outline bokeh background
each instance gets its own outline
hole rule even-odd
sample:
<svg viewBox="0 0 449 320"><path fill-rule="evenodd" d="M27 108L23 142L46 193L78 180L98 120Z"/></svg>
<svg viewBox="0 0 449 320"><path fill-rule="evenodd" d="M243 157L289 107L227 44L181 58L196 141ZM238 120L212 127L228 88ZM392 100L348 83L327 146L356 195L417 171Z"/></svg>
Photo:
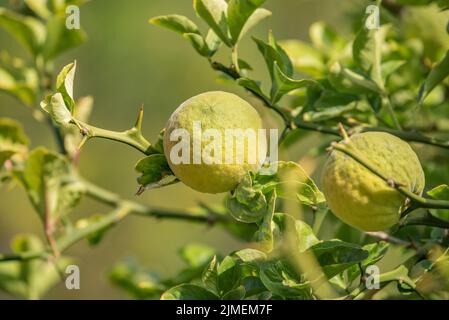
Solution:
<svg viewBox="0 0 449 320"><path fill-rule="evenodd" d="M248 94L234 86L216 81L217 75L178 34L147 24L149 18L160 14L177 13L196 19L190 0L94 0L81 7L81 25L88 32L89 40L77 49L70 51L57 60L56 71L76 58L78 67L76 76L75 97L94 95L95 103L91 123L101 127L118 130L125 129L133 124L139 105L143 103L145 107L144 133L148 139L154 139L171 113L181 102L194 95L209 90L224 90L234 92L250 100ZM84 241L68 250L68 255L75 257L81 271L81 290L68 291L62 283L50 291L46 298L79 299L127 298L126 294L110 285L106 276L108 269L123 257L135 257L141 265L167 276L173 274L181 268L181 261L176 254L180 247L189 243L200 243L214 246L224 254L244 246L220 229L179 222L157 221L151 218L130 216L110 231L97 247L91 248ZM141 156L138 152L125 146L106 141L95 140L87 144L81 156L80 170L85 177L123 196L157 207L180 209L196 205L199 200L210 202L222 201L223 196L209 196L198 193L180 184L159 190L148 191L137 199L134 165ZM266 38L268 29L272 29L278 39L298 38L307 41L309 24L318 20L324 20L344 34L346 30L345 20L347 12L357 4L358 11L364 7L361 0L347 1L325 0L268 0L265 7L273 12L273 16L258 26L253 33L260 38ZM42 236L40 221L20 187L0 188L0 252L8 252L11 238L18 233L34 233ZM0 93L0 116L15 118L24 124L26 132L32 139L32 146L44 145L55 148L52 135L48 127L32 118L30 110L17 103L13 98ZM265 70L263 62L252 41L248 38L241 47L241 55L245 60L250 61L255 70ZM106 213L108 208L85 198L73 214L75 218L97 213ZM4 31L0 29L0 50L7 49L14 55L23 56L24 50ZM301 150L289 155L296 161L308 148L306 143ZM256 72L255 77L264 80L267 76L264 72ZM8 5L6 0L0 0L0 6ZM313 171L314 163L309 163L309 170ZM11 298L0 293L0 299ZM313 135L309 143L313 145Z"/></svg>

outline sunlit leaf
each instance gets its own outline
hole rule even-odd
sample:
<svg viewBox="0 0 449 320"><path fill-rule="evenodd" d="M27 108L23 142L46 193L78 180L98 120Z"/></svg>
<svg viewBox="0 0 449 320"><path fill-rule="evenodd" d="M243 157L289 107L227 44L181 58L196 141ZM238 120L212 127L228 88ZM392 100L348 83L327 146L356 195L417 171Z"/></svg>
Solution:
<svg viewBox="0 0 449 320"><path fill-rule="evenodd" d="M309 249L315 256L323 271L328 278L331 278L353 265L361 262L368 257L369 253L358 245L344 242L339 240L330 240L328 241L320 242Z"/></svg>
<svg viewBox="0 0 449 320"><path fill-rule="evenodd" d="M137 179L137 183L145 189L148 189L160 187L166 185L171 184L177 181L172 172L170 168L164 155L162 154L153 154L142 159L138 161L135 167L136 171L141 174Z"/></svg>
<svg viewBox="0 0 449 320"><path fill-rule="evenodd" d="M76 61L69 64L64 67L58 75L56 81L56 89L62 96L66 106L69 110L71 114L74 110L74 106L75 106L73 90L74 88L74 80L76 69Z"/></svg>
<svg viewBox="0 0 449 320"><path fill-rule="evenodd" d="M213 29L216 34L226 45L230 46L231 42L228 34L227 17L226 18L228 5L225 0L194 0L194 8L197 14Z"/></svg>
<svg viewBox="0 0 449 320"><path fill-rule="evenodd" d="M78 46L85 42L87 38L86 33L81 29L68 29L66 25L66 13L63 14L55 15L50 18L47 22L46 28L47 32L45 43L42 49L42 52L46 59L52 59L63 53L68 50Z"/></svg>
<svg viewBox="0 0 449 320"><path fill-rule="evenodd" d="M371 94L375 93L378 94L381 92L381 88L373 81L366 77L347 68L343 67L338 63L334 63L331 67L329 76L329 80L333 87L339 91L339 92L353 94Z"/></svg>
<svg viewBox="0 0 449 320"><path fill-rule="evenodd" d="M168 15L158 16L151 19L148 21L152 24L164 27L174 31L182 35L186 33L191 33L200 35L200 32L196 24L186 17L181 15L172 14Z"/></svg>
<svg viewBox="0 0 449 320"><path fill-rule="evenodd" d="M27 48L33 55L37 55L44 40L45 36L45 28L43 24L38 20L32 17L27 16L23 16L19 14L4 8L0 8L0 27L2 27L14 36L17 40L19 42Z"/></svg>
<svg viewBox="0 0 449 320"><path fill-rule="evenodd" d="M432 69L427 78L420 88L418 99L421 104L425 99L435 88L438 84L442 82L445 78L449 76L449 50L442 60L435 65Z"/></svg>
<svg viewBox="0 0 449 320"><path fill-rule="evenodd" d="M0 118L0 167L2 167L5 161L11 157L15 154L25 154L27 151L29 143L29 140L24 131L20 123L14 120L6 118Z"/></svg>
<svg viewBox="0 0 449 320"><path fill-rule="evenodd" d="M449 200L449 186L445 184L444 185L440 185L434 188L427 192L428 195L433 198L439 200Z"/></svg>
<svg viewBox="0 0 449 320"><path fill-rule="evenodd" d="M69 124L72 119L72 115L70 111L66 106L62 93L56 93L45 98L41 103L41 108L50 115L53 120L59 125L63 126Z"/></svg>
<svg viewBox="0 0 449 320"><path fill-rule="evenodd" d="M44 148L37 148L31 152L25 164L23 171L17 172L17 177L22 183L32 203L42 220L49 218L52 223L56 222L62 215L67 215L78 203L85 189L83 184L79 182L67 158Z"/></svg>
<svg viewBox="0 0 449 320"><path fill-rule="evenodd" d="M260 278L264 285L273 293L282 297L291 298L295 298L299 297L304 298L310 298L311 292L310 284L303 279L293 268L293 267L283 260L276 260L274 261L270 261L262 264L260 272Z"/></svg>
<svg viewBox="0 0 449 320"><path fill-rule="evenodd" d="M250 28L257 24L261 20L271 15L270 11L263 9L258 9L266 0L230 0L228 4L227 14L229 29L233 44L236 44Z"/></svg>

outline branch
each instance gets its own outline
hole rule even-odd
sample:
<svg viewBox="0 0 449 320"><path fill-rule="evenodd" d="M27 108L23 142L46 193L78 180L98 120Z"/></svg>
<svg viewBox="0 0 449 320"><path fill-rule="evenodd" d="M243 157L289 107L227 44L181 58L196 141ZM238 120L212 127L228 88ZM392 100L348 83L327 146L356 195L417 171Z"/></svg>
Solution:
<svg viewBox="0 0 449 320"><path fill-rule="evenodd" d="M268 98L250 89L246 90L251 93L263 103L267 107L271 109L281 116L287 129L288 130L292 130L297 128L336 136L340 136L338 128L327 127L317 123L303 121L292 116L290 112L286 112L280 107L276 105L272 105ZM376 131L389 133L409 142L413 142L420 143L446 149L449 149L449 141L426 136L418 132L397 130L388 128L376 127L360 126L353 128L353 131L358 132L363 132ZM235 80L241 79L241 75L234 69L226 66L218 62L212 61L210 63L212 68L225 74Z"/></svg>
<svg viewBox="0 0 449 320"><path fill-rule="evenodd" d="M414 247L414 244L411 242L403 240L399 238L394 237L390 235L385 232L380 232L382 231L378 232L366 232L367 235L393 244L406 246L407 247Z"/></svg>
<svg viewBox="0 0 449 320"><path fill-rule="evenodd" d="M401 224L400 222L400 227L414 226L421 225L440 228L447 229L449 229L449 221L444 220L434 216L428 211L427 210L426 216L420 217L407 217Z"/></svg>
<svg viewBox="0 0 449 320"><path fill-rule="evenodd" d="M281 117L285 124L286 128L293 129L291 116L283 111L279 106L272 104L269 98L264 95L262 95L258 92L248 88L245 89L251 93L257 98L268 108L274 111ZM212 68L225 74L232 78L233 80L237 80L241 78L241 75L234 68L230 68L216 61L210 62Z"/></svg>
<svg viewBox="0 0 449 320"><path fill-rule="evenodd" d="M102 188L88 181L82 181L86 188L87 196L110 206L117 207L124 205L130 209L131 213L142 216L148 216L156 218L165 219L183 220L186 221L213 224L217 222L229 222L230 220L227 216L218 214L211 211L206 215L199 215L187 214L180 212L169 210L152 208L139 203L123 199L118 195L108 190Z"/></svg>
<svg viewBox="0 0 449 320"><path fill-rule="evenodd" d="M120 132L108 130L96 127L75 119L71 122L79 128L81 133L84 137L83 141L80 147L88 140L94 138L99 138L116 141L117 142L123 143L132 147L147 155L155 154L160 152L153 148L150 142L145 139L141 133L140 127L134 127L128 130ZM136 124L140 124L139 119Z"/></svg>
<svg viewBox="0 0 449 320"><path fill-rule="evenodd" d="M88 181L83 181L88 196L98 201L115 208L112 212L104 216L99 220L81 229L75 229L71 232L56 241L56 248L61 253L90 234L94 233L114 225L130 214L132 214L160 219L181 220L196 223L204 223L210 225L217 223L227 223L232 220L227 216L210 211L206 214L202 215L186 214L182 212L163 209L152 208L139 203L123 199L118 195L108 190L102 188ZM28 252L19 254L7 255L0 255L0 262L15 261L23 261L37 259L45 259L52 255L51 251L46 250L37 252Z"/></svg>

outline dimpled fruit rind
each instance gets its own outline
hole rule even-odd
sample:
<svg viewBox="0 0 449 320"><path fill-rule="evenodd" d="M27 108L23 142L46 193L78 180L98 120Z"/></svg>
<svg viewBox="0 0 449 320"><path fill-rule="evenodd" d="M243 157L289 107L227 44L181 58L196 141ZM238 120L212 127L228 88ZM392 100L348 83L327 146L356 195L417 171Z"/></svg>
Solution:
<svg viewBox="0 0 449 320"><path fill-rule="evenodd" d="M261 140L257 139L256 151L261 150L262 160L255 155L257 161L249 161L246 152L248 148L245 143L245 155L242 163L234 161L229 165L224 161L226 144L222 143L222 151L223 161L219 164L207 164L203 161L199 164L194 164L192 160L189 164L182 163L174 164L170 157L170 151L179 141L170 141L170 133L176 129L186 129L190 135L190 159L193 160L193 121L200 121L202 133L208 129L218 129L225 138L225 129L254 129L257 138L258 130L263 128L261 119L257 111L247 102L234 94L218 91L213 91L200 94L189 99L180 105L171 116L166 126L164 136L164 152L170 167L177 178L186 185L197 191L205 193L220 193L229 191L234 189L248 171L257 172L266 156L267 145L265 134ZM201 151L211 141L202 139ZM235 158L235 145L233 152Z"/></svg>
<svg viewBox="0 0 449 320"><path fill-rule="evenodd" d="M324 167L321 178L324 194L330 208L335 215L348 224L364 231L378 231L387 229L397 223L400 217L400 210L405 201L405 197L368 169L358 162L342 152L337 150L333 150ZM421 194L424 188L425 182L424 172L417 156L408 143L390 134L381 132L368 132L353 135L349 141L339 143L348 143L351 149L359 154L385 176L400 184L416 194Z"/></svg>

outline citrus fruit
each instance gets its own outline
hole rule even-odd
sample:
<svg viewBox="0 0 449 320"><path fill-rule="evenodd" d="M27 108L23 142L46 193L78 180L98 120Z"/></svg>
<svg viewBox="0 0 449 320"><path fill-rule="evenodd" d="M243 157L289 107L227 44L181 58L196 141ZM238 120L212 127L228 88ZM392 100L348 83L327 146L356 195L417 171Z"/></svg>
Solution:
<svg viewBox="0 0 449 320"><path fill-rule="evenodd" d="M394 225L399 221L401 209L407 198L377 175L355 160L341 151L333 149L324 167L321 178L325 197L332 212L343 221L356 228L366 231L375 231L384 230ZM356 154L361 156L386 177L406 188L413 193L421 194L425 183L425 179L422 167L416 154L408 144L400 139L390 134L381 132L367 132L353 135L349 141L341 141Z"/></svg>
<svg viewBox="0 0 449 320"><path fill-rule="evenodd" d="M234 94L218 91L213 91L200 94L189 99L180 105L170 117L165 128L164 139L164 152L170 167L178 179L189 187L204 193L220 193L229 191L235 188L248 171L257 172L266 157L267 146L266 137L262 128L262 121L256 110L247 102Z"/></svg>

